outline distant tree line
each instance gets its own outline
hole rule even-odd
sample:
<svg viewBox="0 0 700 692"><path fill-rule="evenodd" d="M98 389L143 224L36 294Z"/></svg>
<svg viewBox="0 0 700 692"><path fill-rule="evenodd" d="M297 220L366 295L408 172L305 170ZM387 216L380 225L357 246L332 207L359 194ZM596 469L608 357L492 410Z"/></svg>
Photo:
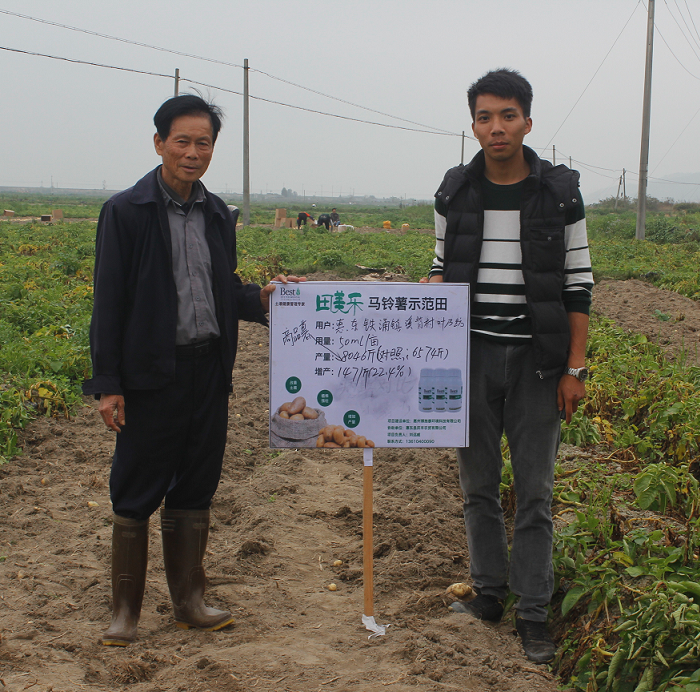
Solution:
<svg viewBox="0 0 700 692"><path fill-rule="evenodd" d="M663 200L647 195L646 202L646 210L652 212L679 213L691 213L700 211L700 203L692 202L676 202L671 198L667 198ZM637 207L637 198L630 197L622 198L618 198L611 196L597 202L586 205L588 210L594 210L600 213L608 213L616 211L636 211Z"/></svg>

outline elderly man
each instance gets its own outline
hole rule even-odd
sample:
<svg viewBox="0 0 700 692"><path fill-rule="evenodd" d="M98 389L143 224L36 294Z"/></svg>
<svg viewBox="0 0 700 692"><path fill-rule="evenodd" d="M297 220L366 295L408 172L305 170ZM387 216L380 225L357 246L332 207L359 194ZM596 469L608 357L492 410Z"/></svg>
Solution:
<svg viewBox="0 0 700 692"><path fill-rule="evenodd" d="M113 618L101 641L105 645L125 646L135 640L146 580L149 517L160 507L165 569L177 626L213 631L233 623L232 613L204 606L205 577L202 562L208 538L210 506L220 478L227 428L228 400L237 345L238 319L265 323L272 286L243 285L235 272L237 264L235 232L238 210L232 211L199 182L210 164L222 117L220 109L192 94L168 99L156 112L154 144L163 163L131 187L105 202L97 226L94 305L90 334L93 377L84 384L84 392L99 398L99 411L107 427L117 432L109 489L114 513L112 553Z"/></svg>

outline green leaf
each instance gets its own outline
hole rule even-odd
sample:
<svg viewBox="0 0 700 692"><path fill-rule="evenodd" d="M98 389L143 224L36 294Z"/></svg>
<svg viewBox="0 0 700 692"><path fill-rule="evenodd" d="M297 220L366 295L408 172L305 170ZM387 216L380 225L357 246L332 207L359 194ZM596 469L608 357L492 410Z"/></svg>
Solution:
<svg viewBox="0 0 700 692"><path fill-rule="evenodd" d="M628 567L625 571L632 577L635 578L645 575L648 572L641 567L637 566Z"/></svg>
<svg viewBox="0 0 700 692"><path fill-rule="evenodd" d="M576 569L575 568L575 564L573 559L569 556L564 556L561 558L561 562L568 568L572 570Z"/></svg>
<svg viewBox="0 0 700 692"><path fill-rule="evenodd" d="M606 677L606 688L610 688L616 674L624 660L624 649L620 645L610 662Z"/></svg>
<svg viewBox="0 0 700 692"><path fill-rule="evenodd" d="M652 488L647 488L642 492L637 494L637 502L641 509L645 510L649 508L657 498L657 490Z"/></svg>
<svg viewBox="0 0 700 692"><path fill-rule="evenodd" d="M641 473L634 481L633 486L634 492L638 495L648 489L652 481L652 476L648 473Z"/></svg>
<svg viewBox="0 0 700 692"><path fill-rule="evenodd" d="M662 481L662 485L667 495L672 506L674 506L676 502L676 491L674 486L670 481L665 480Z"/></svg>
<svg viewBox="0 0 700 692"><path fill-rule="evenodd" d="M562 615L566 616L569 611L573 608L580 599L587 591L586 587L577 586L569 590L563 600L561 605Z"/></svg>
<svg viewBox="0 0 700 692"><path fill-rule="evenodd" d="M615 551L613 554L613 558L620 562L621 562L631 567L634 563L633 559L626 554L620 551Z"/></svg>

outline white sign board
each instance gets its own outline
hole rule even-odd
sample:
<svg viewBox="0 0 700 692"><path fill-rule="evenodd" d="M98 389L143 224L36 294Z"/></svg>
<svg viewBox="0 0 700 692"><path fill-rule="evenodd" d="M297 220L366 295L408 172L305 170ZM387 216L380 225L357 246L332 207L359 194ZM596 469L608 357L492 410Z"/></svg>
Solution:
<svg viewBox="0 0 700 692"><path fill-rule="evenodd" d="M347 282L335 281L279 284L271 297L270 322L270 447L463 447L468 445L469 285L450 283Z"/></svg>

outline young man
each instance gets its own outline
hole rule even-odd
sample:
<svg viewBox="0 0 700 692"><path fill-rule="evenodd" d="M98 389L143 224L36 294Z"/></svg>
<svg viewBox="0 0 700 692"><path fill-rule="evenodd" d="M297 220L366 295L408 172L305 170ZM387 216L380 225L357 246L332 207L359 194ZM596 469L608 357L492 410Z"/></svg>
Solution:
<svg viewBox="0 0 700 692"><path fill-rule="evenodd" d="M165 569L177 626L212 631L227 626L234 620L230 612L204 606L205 575L202 563L207 543L211 502L219 481L227 432L228 400L237 345L238 319L265 323L272 286L243 285L237 274L235 230L238 210L232 211L199 182L209 165L221 123L221 110L196 96L184 95L167 100L156 113L154 145L163 162L131 188L112 197L103 205L97 229L93 312L90 333L93 375L82 390L100 399L99 411L107 427L118 433L110 478L110 494L114 514L112 552L113 618L101 641L105 645L126 646L135 640L146 580L149 518L165 500L161 520Z"/></svg>
<svg viewBox="0 0 700 692"><path fill-rule="evenodd" d="M337 227L339 224L340 218L336 208L333 208L330 215L330 220L333 227Z"/></svg>
<svg viewBox="0 0 700 692"><path fill-rule="evenodd" d="M569 422L585 392L585 349L593 280L577 172L542 160L522 142L531 129L532 87L518 72L506 69L489 72L470 87L468 96L473 132L482 148L470 163L449 170L435 196L436 252L429 281L469 282L472 299L470 388L470 447L457 450L472 579L478 597L467 604L455 603L452 608L485 620L500 621L508 588L518 596L516 624L527 657L541 663L552 659L556 650L546 628L547 608L553 589L551 500L555 459L559 442L561 417ZM509 440L517 502L510 559L499 493L502 462L500 444L503 431Z"/></svg>

